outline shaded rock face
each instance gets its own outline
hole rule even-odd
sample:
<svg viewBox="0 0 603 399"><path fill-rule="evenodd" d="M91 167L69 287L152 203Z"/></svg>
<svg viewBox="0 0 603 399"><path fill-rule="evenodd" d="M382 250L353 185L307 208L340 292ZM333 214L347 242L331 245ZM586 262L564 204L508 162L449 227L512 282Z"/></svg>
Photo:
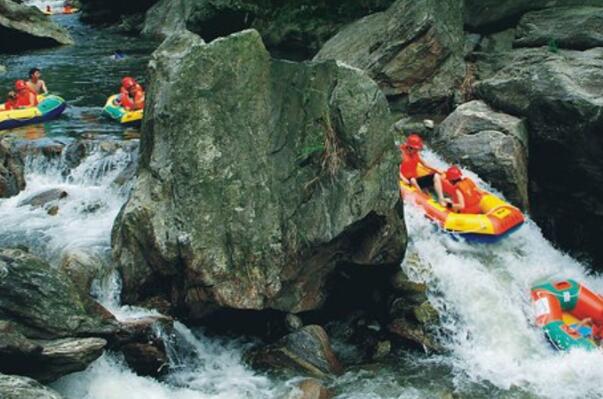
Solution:
<svg viewBox="0 0 603 399"><path fill-rule="evenodd" d="M520 119L507 114L496 112L489 107L482 101L476 100L461 105L441 123L432 142L435 149L452 163L460 164L469 168L496 188L500 189L508 200L524 209L528 209L528 132L524 122Z"/></svg>
<svg viewBox="0 0 603 399"><path fill-rule="evenodd" d="M483 32L490 32L502 30L514 25L525 12L554 7L573 6L603 6L603 1L599 0L535 0L531 1L519 0L466 0L464 8L464 17L465 25L471 30Z"/></svg>
<svg viewBox="0 0 603 399"><path fill-rule="evenodd" d="M33 379L26 377L11 375L0 374L0 396L4 399L30 399L34 398L39 399L62 399L63 397L51 389L42 385Z"/></svg>
<svg viewBox="0 0 603 399"><path fill-rule="evenodd" d="M22 158L14 151L9 143L3 140L0 140L0 198L7 198L15 195L25 188L24 166Z"/></svg>
<svg viewBox="0 0 603 399"><path fill-rule="evenodd" d="M48 18L40 11L35 7L31 7L16 3L10 0L0 0L0 51L20 51L28 49L50 47L58 45L74 44L68 32Z"/></svg>
<svg viewBox="0 0 603 399"><path fill-rule="evenodd" d="M323 287L326 277L340 261L372 268L400 263L404 251L406 236L394 178L397 162L388 131L389 106L377 86L360 71L329 62L302 64L271 60L256 31L245 31L207 45L190 31L167 39L152 58L148 106L145 112L138 177L131 196L115 222L112 239L115 256L122 274L124 300L132 302L163 293L190 317L200 317L217 308L252 309L274 309L295 313L320 307L325 297ZM200 70L204 71L203 83L191 87L185 83ZM192 101L183 104L180 99L186 86Z"/></svg>
<svg viewBox="0 0 603 399"><path fill-rule="evenodd" d="M248 28L254 28L260 32L267 48L280 56L299 58L311 58L330 37L343 25L370 13L380 11L388 7L394 0L337 0L333 1L289 0L276 2L269 0L202 0L198 1L184 0L161 0L147 12L145 23L142 33L146 35L164 38L173 32L182 29L186 29L198 34L207 41Z"/></svg>
<svg viewBox="0 0 603 399"><path fill-rule="evenodd" d="M158 1L156 0L134 0L126 2L115 0L81 0L80 3L82 13L81 18L84 22L95 24L109 24L118 22L125 16L130 16L133 14L141 14L147 11L153 5Z"/></svg>
<svg viewBox="0 0 603 399"><path fill-rule="evenodd" d="M535 47L547 45L553 41L560 48L580 50L603 46L603 7L567 7L565 8L554 8L526 13L521 19L517 27L516 36L514 43L514 47Z"/></svg>
<svg viewBox="0 0 603 399"><path fill-rule="evenodd" d="M252 366L258 368L264 368L287 369L300 372L321 378L331 375L340 375L343 371L342 366L331 348L329 338L322 327L315 325L309 325L284 337L276 343L249 353L247 357Z"/></svg>
<svg viewBox="0 0 603 399"><path fill-rule="evenodd" d="M541 49L517 49L508 53L508 65L497 69L490 77L476 84L476 94L491 105L507 113L526 118L530 135L529 165L530 175L530 199L532 206L532 215L543 229L545 235L566 249L591 252L596 265L601 265L603 254L597 235L591 232L599 231L603 216L603 206L599 200L603 194L603 170L600 161L603 149L601 133L603 126L603 100L600 94L603 87L603 48L596 48L585 51L560 50L556 53Z"/></svg>
<svg viewBox="0 0 603 399"><path fill-rule="evenodd" d="M453 88L459 85L465 73L463 58L464 38L462 27L462 3L455 0L436 1L432 0L410 1L398 0L388 10L367 16L345 27L326 43L316 56L314 60L336 59L364 70L377 81L385 94L391 97L401 96L406 100L408 111L417 112L441 108L447 110L454 94Z"/></svg>
<svg viewBox="0 0 603 399"><path fill-rule="evenodd" d="M60 270L66 274L71 280L81 296L86 296L90 294L93 281L98 278L102 277L109 271L109 267L99 254L92 253L86 250L74 249L66 252L63 256L61 261Z"/></svg>

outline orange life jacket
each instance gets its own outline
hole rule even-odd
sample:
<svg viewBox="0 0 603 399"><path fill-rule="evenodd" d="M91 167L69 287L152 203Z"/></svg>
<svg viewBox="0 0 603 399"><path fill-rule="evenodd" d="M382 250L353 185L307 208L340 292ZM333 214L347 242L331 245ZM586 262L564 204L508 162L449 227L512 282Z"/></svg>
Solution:
<svg viewBox="0 0 603 399"><path fill-rule="evenodd" d="M5 102L4 106L4 110L8 111L9 110L17 109L18 105L17 99L9 99Z"/></svg>
<svg viewBox="0 0 603 399"><path fill-rule="evenodd" d="M136 110L144 108L145 97L145 93L143 87L138 84L137 83L134 90L133 101L133 106L132 108Z"/></svg>
<svg viewBox="0 0 603 399"><path fill-rule="evenodd" d="M463 196L465 207L459 211L462 213L473 214L481 213L480 203L483 195L479 189L472 180L468 178L464 178L453 185L448 179L443 178L442 181L442 188L445 193L453 199L454 203L458 203L459 199L457 194L457 190L460 191Z"/></svg>

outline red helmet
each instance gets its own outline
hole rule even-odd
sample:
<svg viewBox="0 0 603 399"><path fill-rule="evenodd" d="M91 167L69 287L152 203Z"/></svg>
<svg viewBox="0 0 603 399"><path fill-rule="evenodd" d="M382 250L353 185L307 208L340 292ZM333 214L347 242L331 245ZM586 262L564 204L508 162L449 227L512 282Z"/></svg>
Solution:
<svg viewBox="0 0 603 399"><path fill-rule="evenodd" d="M412 147L418 150L422 149L423 147L423 141L419 135L417 134L412 134L408 136L408 137L405 144L410 147Z"/></svg>
<svg viewBox="0 0 603 399"><path fill-rule="evenodd" d="M456 166L452 166L446 170L446 179L450 181L454 181L459 180L462 178L462 173L460 169Z"/></svg>
<svg viewBox="0 0 603 399"><path fill-rule="evenodd" d="M27 88L26 84L24 80L17 80L15 83L15 89L17 90L21 90Z"/></svg>
<svg viewBox="0 0 603 399"><path fill-rule="evenodd" d="M128 90L136 84L136 82L134 78L130 77L124 77L121 82L123 87L127 90Z"/></svg>

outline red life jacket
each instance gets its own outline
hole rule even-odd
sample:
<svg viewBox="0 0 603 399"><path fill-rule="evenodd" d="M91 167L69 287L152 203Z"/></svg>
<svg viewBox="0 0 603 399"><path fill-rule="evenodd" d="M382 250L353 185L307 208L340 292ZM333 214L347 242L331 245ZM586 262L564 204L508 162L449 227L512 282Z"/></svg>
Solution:
<svg viewBox="0 0 603 399"><path fill-rule="evenodd" d="M17 106L22 107L31 107L36 106L38 105L37 96L31 89L27 88L27 89L20 90L17 94Z"/></svg>
<svg viewBox="0 0 603 399"><path fill-rule="evenodd" d="M483 195L476 185L471 179L465 178L453 184L449 180L444 178L442 181L442 188L445 193L452 198L454 203L458 203L459 199L457 194L457 190L462 193L465 205L464 208L460 210L460 213L473 214L477 214L481 213L480 203Z"/></svg>
<svg viewBox="0 0 603 399"><path fill-rule="evenodd" d="M132 108L136 110L144 108L145 94L145 93L142 87L138 84L136 84L134 91L133 100L133 104Z"/></svg>
<svg viewBox="0 0 603 399"><path fill-rule="evenodd" d="M126 89L122 86L120 89L120 105L129 110L134 106L134 103L129 94L128 90Z"/></svg>
<svg viewBox="0 0 603 399"><path fill-rule="evenodd" d="M10 110L17 109L18 105L17 103L17 99L11 100L13 99L9 99L5 102L4 106L4 110Z"/></svg>
<svg viewBox="0 0 603 399"><path fill-rule="evenodd" d="M408 179L420 177L418 175L418 166L421 161L420 156L418 151L409 152L407 146L403 144L399 147L402 152L402 156L403 158L400 167L400 173Z"/></svg>

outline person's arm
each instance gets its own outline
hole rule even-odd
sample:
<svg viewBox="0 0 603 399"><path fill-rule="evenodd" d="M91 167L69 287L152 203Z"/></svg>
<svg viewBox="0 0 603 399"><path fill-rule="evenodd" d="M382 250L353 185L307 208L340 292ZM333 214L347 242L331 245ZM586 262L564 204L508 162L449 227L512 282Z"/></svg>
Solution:
<svg viewBox="0 0 603 399"><path fill-rule="evenodd" d="M458 212L462 210L465 206L465 202L464 197L461 191L457 189L456 191L456 195L458 200L458 203L456 203L452 202L452 209L456 212Z"/></svg>
<svg viewBox="0 0 603 399"><path fill-rule="evenodd" d="M41 86L43 94L48 94L48 90L44 81L43 80L39 81L41 82Z"/></svg>

